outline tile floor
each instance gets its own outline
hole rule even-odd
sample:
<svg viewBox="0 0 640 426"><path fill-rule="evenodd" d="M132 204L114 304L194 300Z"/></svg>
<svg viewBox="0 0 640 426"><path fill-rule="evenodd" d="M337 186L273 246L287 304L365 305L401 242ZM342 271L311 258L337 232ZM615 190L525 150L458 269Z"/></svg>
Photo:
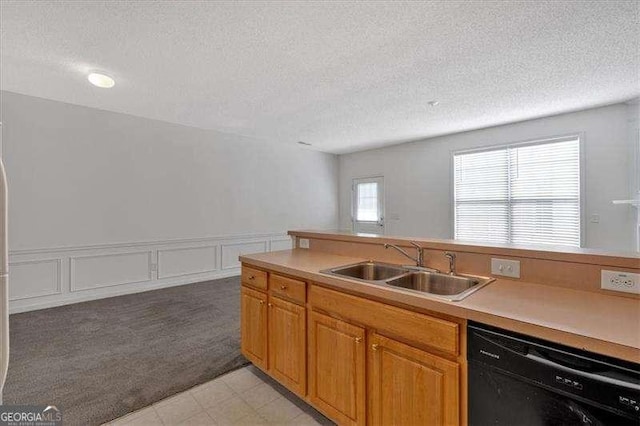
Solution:
<svg viewBox="0 0 640 426"><path fill-rule="evenodd" d="M203 425L248 425L333 425L332 422L255 367L251 365L225 375L110 422L107 426Z"/></svg>

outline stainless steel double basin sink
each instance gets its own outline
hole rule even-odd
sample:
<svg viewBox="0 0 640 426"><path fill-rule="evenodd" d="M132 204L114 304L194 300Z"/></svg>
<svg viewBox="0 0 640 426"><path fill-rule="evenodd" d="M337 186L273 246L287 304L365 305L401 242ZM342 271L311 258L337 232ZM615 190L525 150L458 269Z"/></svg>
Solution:
<svg viewBox="0 0 640 426"><path fill-rule="evenodd" d="M493 281L493 278L458 274L454 275L441 273L437 271L426 268L393 265L379 262L367 261L319 271L325 274L404 289L434 296L451 301L459 301Z"/></svg>

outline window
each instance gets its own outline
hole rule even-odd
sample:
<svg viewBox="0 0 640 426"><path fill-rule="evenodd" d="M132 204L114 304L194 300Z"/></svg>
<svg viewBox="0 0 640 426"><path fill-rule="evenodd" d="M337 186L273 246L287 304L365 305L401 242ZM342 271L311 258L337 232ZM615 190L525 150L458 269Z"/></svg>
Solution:
<svg viewBox="0 0 640 426"><path fill-rule="evenodd" d="M352 203L353 215L353 226L355 232L380 234L384 232L384 186L382 177L353 179L353 199Z"/></svg>
<svg viewBox="0 0 640 426"><path fill-rule="evenodd" d="M357 204L356 221L378 221L379 217L378 207L378 184L375 182L368 182L364 183L360 183L356 185L357 197Z"/></svg>
<svg viewBox="0 0 640 426"><path fill-rule="evenodd" d="M454 173L455 238L463 240L502 243L527 244L548 244L580 247L581 242L580 183L580 142L578 136L542 142L512 145L480 151L454 153L453 161Z"/></svg>

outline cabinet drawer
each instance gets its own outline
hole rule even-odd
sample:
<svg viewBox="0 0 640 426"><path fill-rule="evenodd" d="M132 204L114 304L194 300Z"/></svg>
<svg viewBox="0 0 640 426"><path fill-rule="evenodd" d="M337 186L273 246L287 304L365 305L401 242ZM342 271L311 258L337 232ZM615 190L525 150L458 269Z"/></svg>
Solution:
<svg viewBox="0 0 640 426"><path fill-rule="evenodd" d="M267 290L267 272L255 269L247 266L242 266L241 278L242 282L246 284L260 289Z"/></svg>
<svg viewBox="0 0 640 426"><path fill-rule="evenodd" d="M438 350L444 353L455 356L459 354L459 341L460 331L457 323L416 312L328 289L315 285L311 285L309 295L309 301L313 308L336 314L343 318L349 319L385 334L393 336Z"/></svg>
<svg viewBox="0 0 640 426"><path fill-rule="evenodd" d="M286 298L298 303L303 304L306 302L306 283L302 281L278 275L272 273L270 277L270 288L273 294Z"/></svg>

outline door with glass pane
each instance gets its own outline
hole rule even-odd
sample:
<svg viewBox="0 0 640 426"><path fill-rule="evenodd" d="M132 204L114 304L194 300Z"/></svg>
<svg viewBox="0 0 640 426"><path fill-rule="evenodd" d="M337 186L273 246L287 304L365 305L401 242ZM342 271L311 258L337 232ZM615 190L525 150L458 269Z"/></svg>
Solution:
<svg viewBox="0 0 640 426"><path fill-rule="evenodd" d="M374 177L370 178L353 179L352 192L352 211L353 231L360 233L384 234L384 184L383 177Z"/></svg>

